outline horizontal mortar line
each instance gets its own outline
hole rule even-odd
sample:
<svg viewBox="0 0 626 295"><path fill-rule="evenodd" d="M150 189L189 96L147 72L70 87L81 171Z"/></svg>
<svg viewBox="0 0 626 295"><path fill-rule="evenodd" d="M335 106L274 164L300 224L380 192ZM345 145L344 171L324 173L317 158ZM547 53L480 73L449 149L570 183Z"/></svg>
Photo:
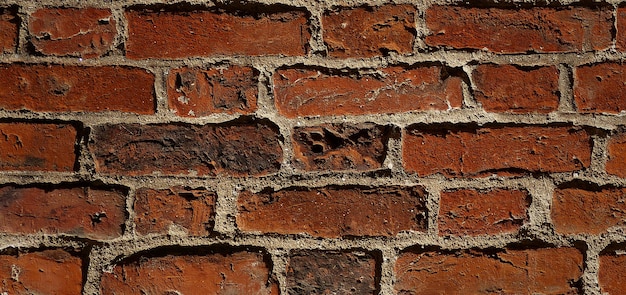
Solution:
<svg viewBox="0 0 626 295"><path fill-rule="evenodd" d="M432 111L410 112L395 114L373 114L287 118L274 114L261 114L239 115L217 114L205 117L197 118L180 117L172 114L139 115L114 112L90 113L82 112L66 113L44 112L38 113L32 112L0 110L0 121L9 119L26 120L42 120L79 121L89 125L123 124L128 123L151 124L183 124L202 125L227 123L241 117L249 117L266 118L278 124L284 124L288 127L296 127L313 126L323 124L349 124L372 123L383 125L391 124L401 127L405 127L415 124L439 124L443 123L456 124L503 124L545 125L562 123L580 126L596 127L602 129L613 130L625 124L626 113L613 115L607 114L590 114L555 112L547 114L520 114L492 113L479 109L458 109L449 111Z"/></svg>
<svg viewBox="0 0 626 295"><path fill-rule="evenodd" d="M609 61L620 62L626 57L626 52L620 52L609 50L594 52L574 53L535 53L501 54L484 51L442 50L441 51L421 52L408 55L396 55L365 58L338 58L315 56L257 56L229 55L201 57L201 56L178 59L129 59L123 56L108 56L94 59L71 57L38 56L11 54L0 55L0 63L53 64L59 64L71 66L126 66L143 68L166 67L170 68L187 67L208 67L221 64L250 65L250 66L275 68L299 66L306 67L319 67L333 69L373 69L389 67L396 65L413 65L418 66L422 63L437 63L457 67L472 63L516 64L523 66L552 66L565 63L575 66Z"/></svg>
<svg viewBox="0 0 626 295"><path fill-rule="evenodd" d="M149 5L156 4L163 4L162 0L122 0L111 3L99 1L61 0L42 0L38 1L32 0L4 0L5 4L12 5L18 4L43 5L47 6L54 5L86 7L90 6L103 7L122 7L143 4ZM269 4L280 4L299 7L308 6L317 6L325 8L330 8L336 6L346 6L346 2L339 0L330 0L319 3L315 1L263 0L250 1L250 3ZM418 3L412 0L396 0L392 3L399 4L407 4L428 6L437 4L448 5L464 4L467 1L459 0L454 0L450 1L442 0L430 0ZM373 5L375 6L389 4L374 0L354 0L349 2L351 6ZM516 0L509 2L512 4L536 4L545 5L545 1L531 0ZM187 0L183 2L197 5L214 5L213 1L203 0ZM572 4L579 2L572 0L563 0L558 3L564 5ZM625 1L608 0L598 3L619 4ZM215 2L229 5L229 1L222 0ZM177 4L175 2L167 4Z"/></svg>

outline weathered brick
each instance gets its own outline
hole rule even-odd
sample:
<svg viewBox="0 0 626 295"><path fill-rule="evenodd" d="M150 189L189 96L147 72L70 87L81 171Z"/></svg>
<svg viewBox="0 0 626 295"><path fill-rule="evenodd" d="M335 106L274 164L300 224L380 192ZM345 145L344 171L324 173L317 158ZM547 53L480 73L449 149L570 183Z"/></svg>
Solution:
<svg viewBox="0 0 626 295"><path fill-rule="evenodd" d="M625 51L626 49L626 7L620 7L617 9L616 20L617 25L616 40L616 48L621 51Z"/></svg>
<svg viewBox="0 0 626 295"><path fill-rule="evenodd" d="M169 74L167 85L169 107L180 116L188 117L205 116L216 113L241 114L250 114L257 109L258 84L258 72L252 68L248 67L231 66L226 68L214 68L206 70L185 68L173 70Z"/></svg>
<svg viewBox="0 0 626 295"><path fill-rule="evenodd" d="M590 190L579 188L567 188L565 189L557 189L554 193L551 213L552 221L557 232L564 234L600 234L605 232L612 227L618 226L622 227L626 225L626 205L624 201L626 198L626 188L606 188L594 190Z"/></svg>
<svg viewBox="0 0 626 295"><path fill-rule="evenodd" d="M622 133L614 136L609 139L607 148L608 154L608 159L606 163L606 169L607 173L621 177L626 179L626 133Z"/></svg>
<svg viewBox="0 0 626 295"><path fill-rule="evenodd" d="M301 116L356 115L380 113L392 113L429 110L445 110L462 107L462 80L458 77L448 76L440 65L414 68L394 67L381 69L379 74L361 74L335 73L329 70L324 71L312 69L280 69L274 76L274 86L275 100L278 111L286 117L293 118Z"/></svg>
<svg viewBox="0 0 626 295"><path fill-rule="evenodd" d="M372 187L332 186L319 188L289 188L277 191L269 189L256 193L245 191L239 194L237 224L240 229L246 231L258 231L266 233L292 234L305 233L315 236L333 238L348 236L394 236L403 231L426 231L426 217L425 193L422 187Z"/></svg>
<svg viewBox="0 0 626 295"><path fill-rule="evenodd" d="M4 254L0 256L0 291L6 294L16 295L39 294L57 294L78 295L82 294L83 275L82 272L82 262L80 258L73 256L65 251L56 249L54 250L44 250L39 252L23 253L16 256Z"/></svg>
<svg viewBox="0 0 626 295"><path fill-rule="evenodd" d="M377 7L364 7L352 8L346 7L330 11L326 11L322 18L323 35L330 57L368 57L386 55L392 51L401 54L408 54L412 52L415 35L415 19L416 9L410 5L385 5Z"/></svg>
<svg viewBox="0 0 626 295"><path fill-rule="evenodd" d="M576 285L581 279L583 264L582 254L575 248L555 248L551 249L501 250L494 253L488 253L470 250L460 251L454 253L430 252L418 253L408 252L402 253L395 264L396 280L395 286L396 294L553 294L579 294L582 290L577 289Z"/></svg>
<svg viewBox="0 0 626 295"><path fill-rule="evenodd" d="M387 153L387 144L392 128L388 126L384 126L367 123L353 125L347 124L329 124L307 127L299 127L294 129L293 137L296 166L309 170L371 170L381 168Z"/></svg>
<svg viewBox="0 0 626 295"><path fill-rule="evenodd" d="M184 58L192 56L235 55L276 55L301 56L306 54L310 37L307 15L301 11L267 12L269 13L225 10L213 10L207 11L199 10L183 12L173 11L130 10L125 13L128 20L129 34L126 50L127 56L134 59L153 58ZM254 10L264 9L258 7Z"/></svg>
<svg viewBox="0 0 626 295"><path fill-rule="evenodd" d="M152 257L141 256L116 266L112 273L103 273L101 285L101 295L123 294L239 294L278 295L277 285L270 277L270 266L266 262L263 255L257 252L236 252L234 253L209 253L205 255L195 255Z"/></svg>
<svg viewBox="0 0 626 295"><path fill-rule="evenodd" d="M0 68L0 84L4 85L0 90L0 108L7 110L18 110L25 109L33 111L54 112L93 112L112 111L129 112L141 114L155 114L154 75L143 69L120 66L87 67L77 66L29 64L2 64Z"/></svg>
<svg viewBox="0 0 626 295"><path fill-rule="evenodd" d="M287 290L288 294L352 294L357 295L374 294L378 294L377 277L377 262L373 253L361 252L310 251L299 251L290 253L287 269Z"/></svg>
<svg viewBox="0 0 626 295"><path fill-rule="evenodd" d="M88 58L101 56L110 50L114 42L117 33L116 22L109 9L83 8L44 8L36 11L30 16L29 28L30 40L36 51L44 55L63 56L79 56Z"/></svg>
<svg viewBox="0 0 626 295"><path fill-rule="evenodd" d="M606 49L611 46L613 24L612 7L606 6L594 8L582 7L562 7L502 8L476 8L461 6L440 6L436 5L429 8L426 12L426 24L432 35L426 36L425 41L427 45L450 47L457 49L472 49L506 53L545 52L581 52Z"/></svg>
<svg viewBox="0 0 626 295"><path fill-rule="evenodd" d="M4 8L0 8L0 54L5 53L14 53L17 47L18 41L18 32L19 20L18 18L12 9Z"/></svg>
<svg viewBox="0 0 626 295"><path fill-rule="evenodd" d="M602 294L626 294L626 281L623 273L626 271L626 255L614 253L617 251L608 251L599 256L600 263L598 278Z"/></svg>
<svg viewBox="0 0 626 295"><path fill-rule="evenodd" d="M588 65L577 67L575 71L574 92L575 103L578 112L587 113L619 113L626 110L626 95L624 94L626 87L623 82L626 78L626 66L618 63L602 63L600 64Z"/></svg>
<svg viewBox="0 0 626 295"><path fill-rule="evenodd" d="M590 136L585 130L574 127L504 126L482 127L478 128L468 126L464 129L451 129L445 126L415 126L409 128L404 139L403 152L404 165L407 170L423 176L440 173L448 177L467 176L482 176L496 174L514 174L544 172L562 172L579 170L590 166L592 145Z"/></svg>
<svg viewBox="0 0 626 295"><path fill-rule="evenodd" d="M468 189L443 191L440 198L439 221L439 235L488 235L515 232L528 220L528 210L531 200L528 192L520 190L500 189L494 189L483 191Z"/></svg>
<svg viewBox="0 0 626 295"><path fill-rule="evenodd" d="M63 172L74 171L77 155L76 157L75 145L77 138L77 131L74 126L67 124L20 123L0 123L0 170L58 171Z"/></svg>
<svg viewBox="0 0 626 295"><path fill-rule="evenodd" d="M157 190L145 188L138 190L135 201L134 210L136 214L135 221L136 227L136 231L141 234L146 234L155 233L166 234L172 231L184 231L191 235L208 235L213 228L214 224L215 207L216 197L215 193L202 188L194 189L179 186L164 190Z"/></svg>
<svg viewBox="0 0 626 295"><path fill-rule="evenodd" d="M156 172L167 175L183 174L188 175L232 175L237 176L260 175L276 172L280 167L283 153L278 132L275 127L263 123L259 122L231 122L214 125L191 125L179 124L175 125L161 124L144 125L134 124L101 125L93 128L89 149L94 157L97 172L120 175L135 175L150 174Z"/></svg>
<svg viewBox="0 0 626 295"><path fill-rule="evenodd" d="M125 208L125 198L122 193L114 190L85 187L61 188L0 186L0 232L9 233L24 233L28 234L37 233L71 235L83 238L100 239L109 239L121 236L126 215Z"/></svg>
<svg viewBox="0 0 626 295"><path fill-rule="evenodd" d="M486 111L493 112L526 113L530 112L547 113L554 111L558 108L559 100L559 74L557 68L552 66L529 68L525 68L512 65L501 65L485 64L477 67L472 74L475 87L474 92L475 98L483 107Z"/></svg>

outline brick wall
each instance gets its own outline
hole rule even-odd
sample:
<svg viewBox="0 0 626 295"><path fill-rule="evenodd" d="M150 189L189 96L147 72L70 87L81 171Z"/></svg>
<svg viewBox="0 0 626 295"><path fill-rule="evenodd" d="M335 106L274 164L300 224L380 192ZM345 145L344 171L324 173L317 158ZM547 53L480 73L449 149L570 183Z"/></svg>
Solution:
<svg viewBox="0 0 626 295"><path fill-rule="evenodd" d="M0 1L0 294L583 294L626 294L626 109L626 8L618 1L591 3L456 1L217 1L174 2L153 0L88 1L66 0Z"/></svg>

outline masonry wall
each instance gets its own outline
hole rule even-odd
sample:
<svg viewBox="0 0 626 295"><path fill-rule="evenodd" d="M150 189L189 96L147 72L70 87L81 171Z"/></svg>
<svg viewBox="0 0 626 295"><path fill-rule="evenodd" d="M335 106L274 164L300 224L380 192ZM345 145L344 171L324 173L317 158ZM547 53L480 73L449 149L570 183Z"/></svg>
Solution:
<svg viewBox="0 0 626 295"><path fill-rule="evenodd" d="M179 2L143 0L97 1L50 0L34 1L3 0L0 9L0 294L626 294L626 139L626 52L626 9L618 2L337 1Z"/></svg>

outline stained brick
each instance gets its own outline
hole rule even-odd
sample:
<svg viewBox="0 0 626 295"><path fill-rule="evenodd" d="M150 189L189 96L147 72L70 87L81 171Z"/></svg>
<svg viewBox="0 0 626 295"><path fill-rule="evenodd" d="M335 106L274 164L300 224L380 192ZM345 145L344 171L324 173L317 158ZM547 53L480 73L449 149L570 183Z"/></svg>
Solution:
<svg viewBox="0 0 626 295"><path fill-rule="evenodd" d="M36 51L44 55L65 56L98 57L108 52L114 43L117 32L115 20L109 9L84 8L44 8L36 11L30 16L29 28L30 40Z"/></svg>
<svg viewBox="0 0 626 295"><path fill-rule="evenodd" d="M447 76L444 69L438 66L429 66L414 68L393 67L381 69L379 74L349 74L309 69L280 69L274 76L274 90L278 111L285 116L291 118L302 116L349 115L408 112L413 111L458 109L462 106L462 82L459 77Z"/></svg>
<svg viewBox="0 0 626 295"><path fill-rule="evenodd" d="M270 174L277 171L283 158L278 131L272 126L261 123L231 122L217 125L155 124L150 125L130 124L118 124L100 125L93 128L89 149L94 157L97 172L122 175L142 175L156 173L167 175L223 175L242 176Z"/></svg>
<svg viewBox="0 0 626 295"><path fill-rule="evenodd" d="M250 114L257 109L258 84L258 72L252 68L248 67L231 66L226 68L213 68L208 70L184 68L171 71L168 78L167 85L169 107L180 116L189 117L199 117L219 113L236 114Z"/></svg>
<svg viewBox="0 0 626 295"><path fill-rule="evenodd" d="M594 8L582 7L553 7L509 8L482 8L459 6L444 6L435 5L427 9L425 17L427 26L431 33L425 39L426 45L464 49L485 50L502 53L549 52L580 52L605 49L611 46L613 21L612 12L612 7L606 6Z"/></svg>
<svg viewBox="0 0 626 295"><path fill-rule="evenodd" d="M307 170L371 170L381 168L387 153L387 144L392 130L391 126L384 126L367 123L359 124L327 124L316 126L295 128L293 135L295 157L297 166Z"/></svg>
<svg viewBox="0 0 626 295"><path fill-rule="evenodd" d="M203 188L195 189L177 186L169 189L159 190L144 188L137 191L134 208L135 214L136 231L141 234L146 234L155 233L166 234L173 231L184 231L191 235L208 235L213 228L214 222L216 194Z"/></svg>
<svg viewBox="0 0 626 295"><path fill-rule="evenodd" d="M537 294L578 294L582 291L575 287L582 277L583 259L582 255L577 249L569 248L556 248L552 249L499 250L495 253L487 253L471 250L459 251L455 253L429 252L418 253L406 252L400 255L395 265L396 279L395 286L396 294Z"/></svg>

